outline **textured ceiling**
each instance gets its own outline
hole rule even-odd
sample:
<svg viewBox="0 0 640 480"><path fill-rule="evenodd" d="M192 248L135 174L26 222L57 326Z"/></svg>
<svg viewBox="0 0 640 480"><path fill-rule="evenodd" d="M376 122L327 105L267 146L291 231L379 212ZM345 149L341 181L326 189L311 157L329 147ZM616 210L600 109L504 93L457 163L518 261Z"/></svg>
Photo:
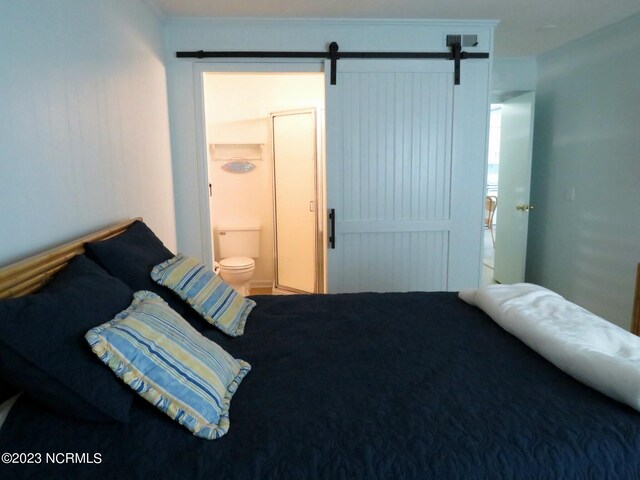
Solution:
<svg viewBox="0 0 640 480"><path fill-rule="evenodd" d="M472 0L466 1L436 0L253 0L148 0L165 18L186 17L255 17L276 18L280 17L390 19L495 19L500 21L495 34L495 55L501 57L528 56L542 53L609 25L640 11L640 0Z"/></svg>

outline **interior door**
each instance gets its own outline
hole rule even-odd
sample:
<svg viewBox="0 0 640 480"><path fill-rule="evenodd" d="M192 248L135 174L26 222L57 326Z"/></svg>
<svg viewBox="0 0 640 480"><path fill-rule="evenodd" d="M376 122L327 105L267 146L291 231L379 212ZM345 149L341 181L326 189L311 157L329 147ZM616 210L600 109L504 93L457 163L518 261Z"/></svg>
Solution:
<svg viewBox="0 0 640 480"><path fill-rule="evenodd" d="M477 156L477 146L471 141L452 152L453 116L458 113L470 122L486 122L487 68L481 65L481 80L475 84L463 70L463 86L454 86L452 61L380 60L338 60L336 85L326 85L326 137L327 209L335 211L333 227L328 233L335 241L335 248L329 248L327 256L327 287L329 292L436 290L448 290L478 285L480 259L482 178L484 155ZM455 109L454 88L468 110ZM474 88L480 92L480 109L471 106L478 94ZM452 160L457 154L460 160L456 166ZM480 141L480 149L486 146L481 136Z"/></svg>
<svg viewBox="0 0 640 480"><path fill-rule="evenodd" d="M271 114L272 128L274 176L275 244L275 287L284 290L311 293L317 292L317 214L317 194L316 190L317 178L316 114L315 109L289 111Z"/></svg>
<svg viewBox="0 0 640 480"><path fill-rule="evenodd" d="M509 284L523 282L525 275L529 212L533 208L530 204L530 191L532 148L535 92L527 92L503 103L501 109L501 126L498 195L498 206L496 216L494 278L498 283Z"/></svg>

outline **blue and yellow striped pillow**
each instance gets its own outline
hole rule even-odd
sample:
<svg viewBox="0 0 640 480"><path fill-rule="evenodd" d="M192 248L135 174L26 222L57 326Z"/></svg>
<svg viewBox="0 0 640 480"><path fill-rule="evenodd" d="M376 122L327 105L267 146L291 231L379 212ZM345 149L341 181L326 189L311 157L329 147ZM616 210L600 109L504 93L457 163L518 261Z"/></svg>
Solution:
<svg viewBox="0 0 640 480"><path fill-rule="evenodd" d="M132 305L107 323L89 330L85 336L95 354L112 369L114 373L141 396L198 436L208 439L216 439L226 434L229 428L229 409L231 400L238 386L251 367L247 362L235 359L218 345L201 335L154 293L146 291L135 292Z"/></svg>
<svg viewBox="0 0 640 480"><path fill-rule="evenodd" d="M243 334L247 317L256 304L253 300L246 299L220 278L196 259L179 254L178 255L154 267L151 273L151 278L158 283L171 289L187 302L206 320L227 334L235 337Z"/></svg>

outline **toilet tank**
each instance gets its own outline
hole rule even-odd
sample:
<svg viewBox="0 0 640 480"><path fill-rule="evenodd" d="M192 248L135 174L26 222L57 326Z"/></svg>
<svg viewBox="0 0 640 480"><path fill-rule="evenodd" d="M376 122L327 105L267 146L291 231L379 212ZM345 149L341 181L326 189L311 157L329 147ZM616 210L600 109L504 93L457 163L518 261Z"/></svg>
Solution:
<svg viewBox="0 0 640 480"><path fill-rule="evenodd" d="M223 225L217 226L216 232L218 239L219 254L220 258L238 257L244 257L257 258L259 255L259 243L260 225Z"/></svg>

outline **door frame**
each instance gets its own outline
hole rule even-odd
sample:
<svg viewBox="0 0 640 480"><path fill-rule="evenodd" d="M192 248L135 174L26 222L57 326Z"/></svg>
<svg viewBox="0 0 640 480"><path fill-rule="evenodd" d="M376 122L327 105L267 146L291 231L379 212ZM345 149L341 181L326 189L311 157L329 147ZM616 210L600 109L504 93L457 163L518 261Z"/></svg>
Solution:
<svg viewBox="0 0 640 480"><path fill-rule="evenodd" d="M233 73L237 74L246 73L324 73L324 61L302 61L277 59L273 61L263 60L259 62L240 59L236 61L205 61L193 63L194 100L196 155L198 182L197 187L201 229L202 260L204 264L213 268L215 255L213 244L213 238L210 207L209 184L208 148L206 134L204 75L208 73Z"/></svg>

